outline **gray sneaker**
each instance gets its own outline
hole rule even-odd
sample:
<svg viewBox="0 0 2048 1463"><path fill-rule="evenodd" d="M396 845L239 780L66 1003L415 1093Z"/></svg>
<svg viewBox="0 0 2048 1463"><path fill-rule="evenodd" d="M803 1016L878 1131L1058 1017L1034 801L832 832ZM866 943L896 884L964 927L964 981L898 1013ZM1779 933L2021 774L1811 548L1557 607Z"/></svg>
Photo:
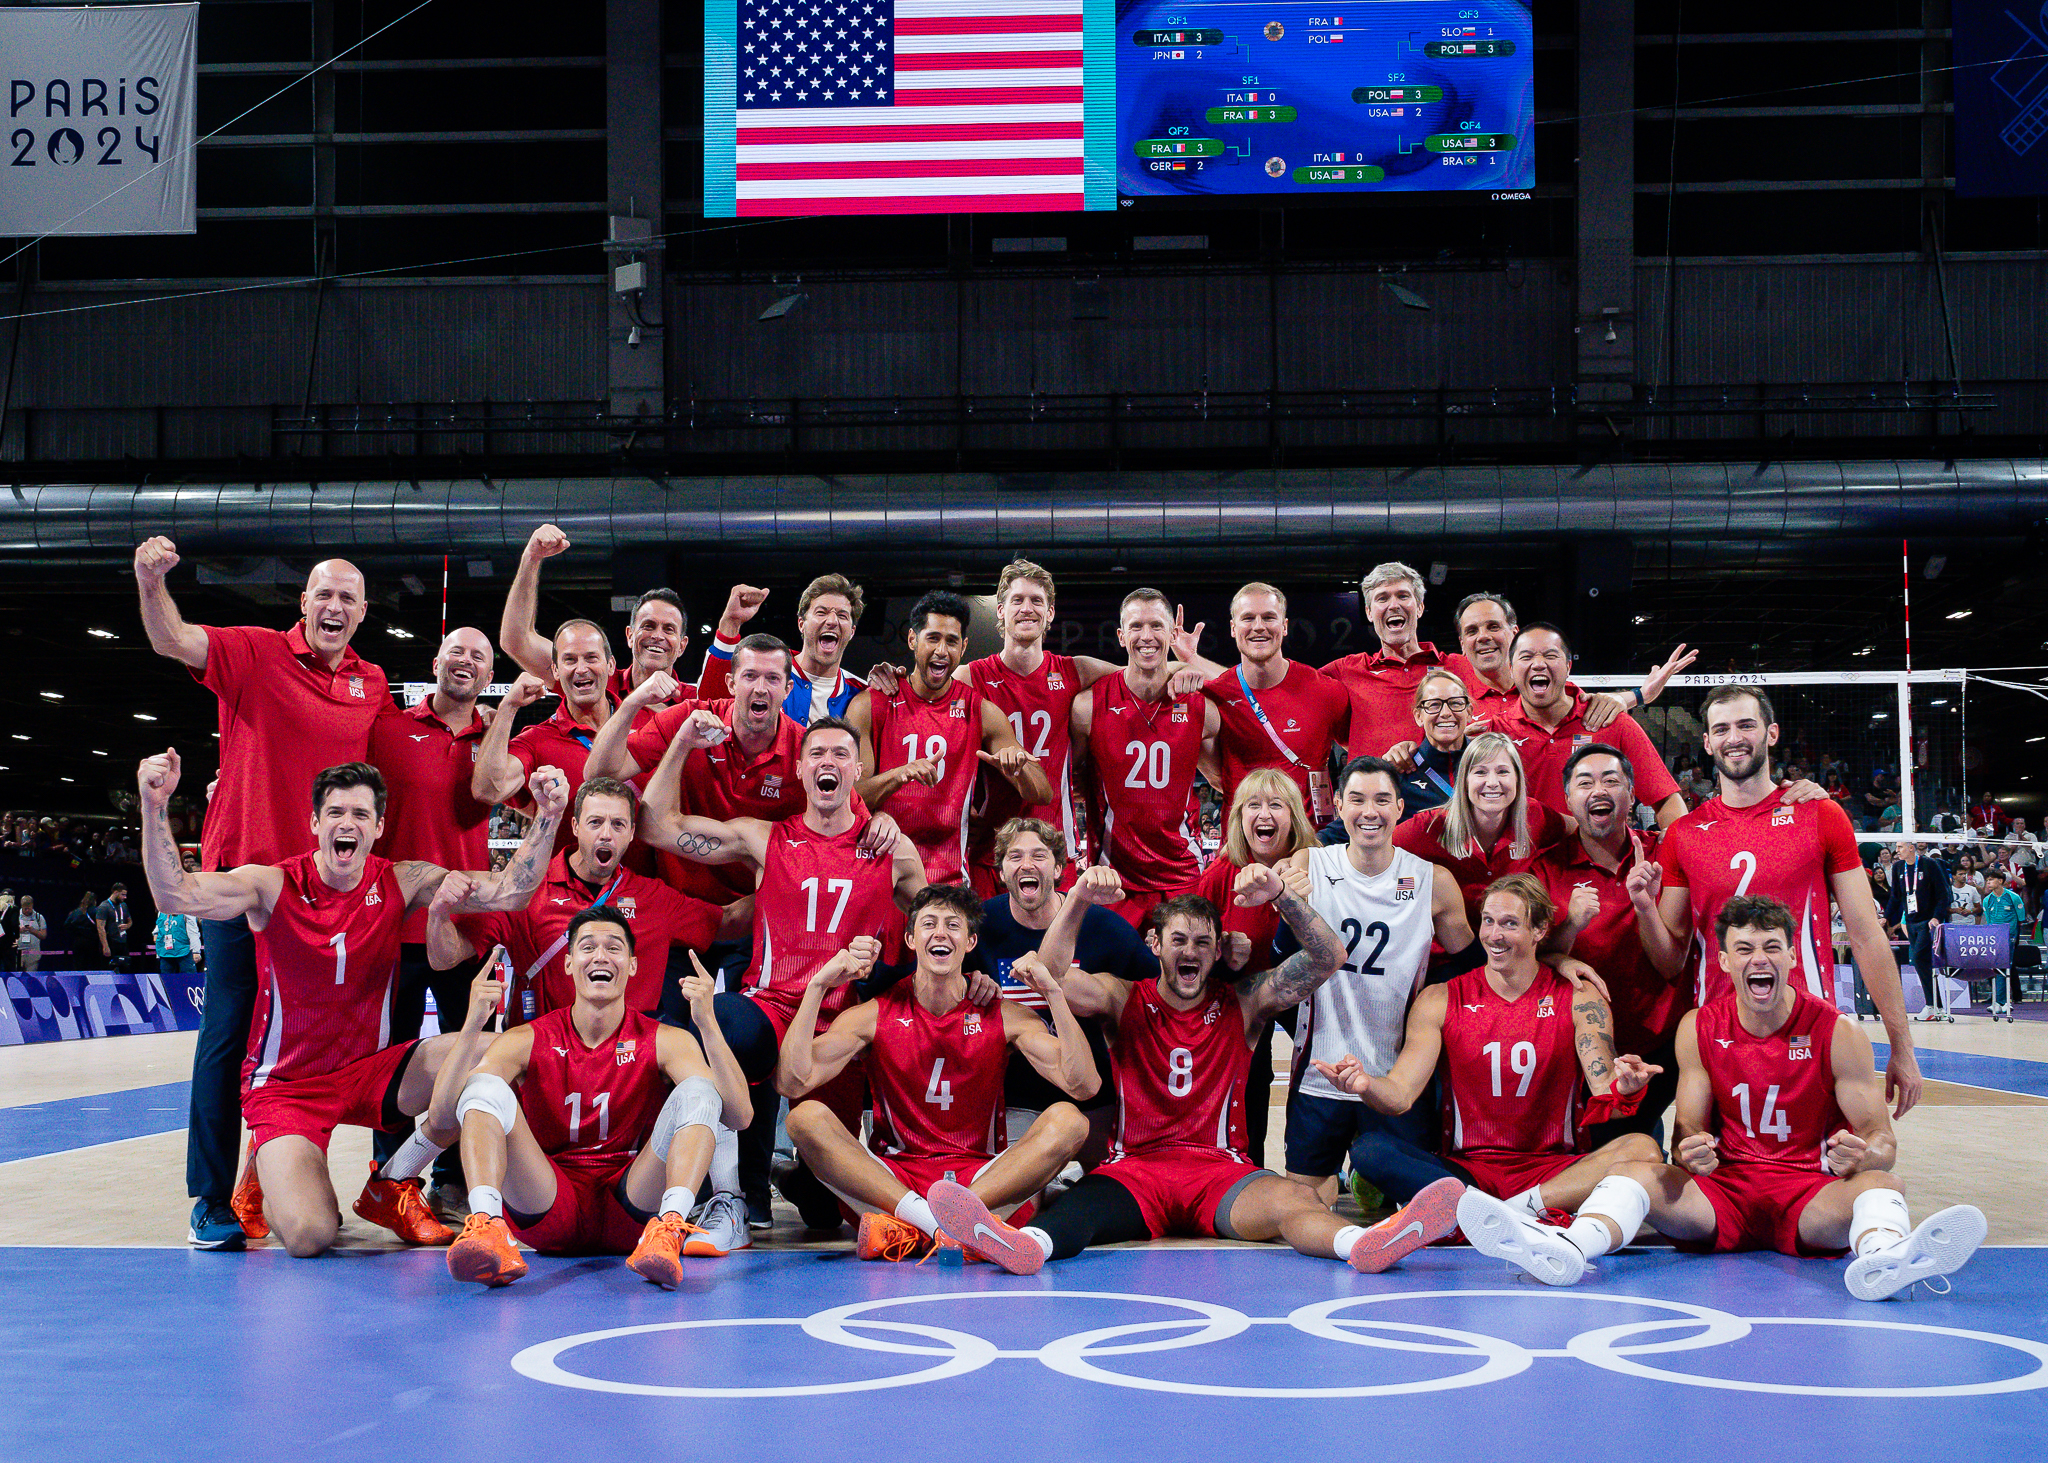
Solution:
<svg viewBox="0 0 2048 1463"><path fill-rule="evenodd" d="M717 1191L690 1215L690 1222L696 1229L687 1236L683 1249L685 1256L722 1257L734 1250L752 1247L752 1238L749 1231L747 1206L738 1194Z"/></svg>

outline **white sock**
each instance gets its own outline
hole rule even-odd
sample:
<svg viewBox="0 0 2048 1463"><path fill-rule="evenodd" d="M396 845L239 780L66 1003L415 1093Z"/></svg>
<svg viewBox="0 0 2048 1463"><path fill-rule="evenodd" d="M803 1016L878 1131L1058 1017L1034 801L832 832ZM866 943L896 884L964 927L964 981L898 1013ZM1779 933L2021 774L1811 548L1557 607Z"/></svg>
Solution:
<svg viewBox="0 0 2048 1463"><path fill-rule="evenodd" d="M1910 1233L1910 1217L1903 1194L1891 1188L1878 1188L1864 1191L1853 1201L1850 1233L1854 1251L1860 1256L1900 1242Z"/></svg>
<svg viewBox="0 0 2048 1463"><path fill-rule="evenodd" d="M708 1174L708 1185L711 1192L736 1193L740 1192L738 1134L721 1123L714 1128L715 1144Z"/></svg>
<svg viewBox="0 0 2048 1463"><path fill-rule="evenodd" d="M896 1217L912 1224L927 1236L935 1235L939 1229L938 1221L924 1197L910 1192L897 1205L894 1212Z"/></svg>
<svg viewBox="0 0 2048 1463"><path fill-rule="evenodd" d="M1052 1256L1054 1247L1053 1241L1047 1233L1038 1227L1024 1227L1020 1232L1031 1239L1042 1248L1048 1261Z"/></svg>
<svg viewBox="0 0 2048 1463"><path fill-rule="evenodd" d="M1510 1207L1526 1214L1532 1218L1540 1218L1545 1211L1546 1206L1542 1202L1540 1184L1514 1196L1505 1201Z"/></svg>
<svg viewBox="0 0 2048 1463"><path fill-rule="evenodd" d="M1351 1250L1358 1240L1367 1232L1365 1226L1347 1225L1338 1231L1332 1243L1335 1257L1340 1260L1348 1260Z"/></svg>
<svg viewBox="0 0 2048 1463"><path fill-rule="evenodd" d="M1590 1259L1625 1246L1632 1241L1648 1215L1650 1203L1646 1189L1634 1179L1610 1175L1600 1181L1578 1212L1578 1216L1565 1234ZM1621 1236L1617 1244L1602 1218L1612 1221Z"/></svg>
<svg viewBox="0 0 2048 1463"><path fill-rule="evenodd" d="M671 1185L664 1190L656 1214L675 1213L686 1218L695 1207L695 1191L692 1187Z"/></svg>
<svg viewBox="0 0 2048 1463"><path fill-rule="evenodd" d="M473 1213L481 1213L493 1217L503 1218L503 1199L499 1188L479 1184L468 1189L468 1206Z"/></svg>
<svg viewBox="0 0 2048 1463"><path fill-rule="evenodd" d="M443 1150L445 1146L432 1143L425 1138L421 1128L416 1127L379 1170L379 1177L399 1181L405 1181L422 1175Z"/></svg>

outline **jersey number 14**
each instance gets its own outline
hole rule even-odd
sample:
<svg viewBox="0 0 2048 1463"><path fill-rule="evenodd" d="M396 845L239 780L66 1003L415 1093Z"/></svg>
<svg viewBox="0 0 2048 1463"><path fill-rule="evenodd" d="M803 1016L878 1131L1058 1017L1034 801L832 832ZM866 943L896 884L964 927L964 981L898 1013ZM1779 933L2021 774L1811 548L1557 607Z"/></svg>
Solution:
<svg viewBox="0 0 2048 1463"><path fill-rule="evenodd" d="M1749 1083L1736 1085L1732 1090L1738 1101L1743 1126L1752 1138L1761 1135L1774 1137L1781 1143L1789 1141L1790 1133L1789 1117L1784 1109L1778 1106L1779 1086L1773 1085L1768 1088L1763 1098L1762 1110L1758 1120L1752 1124L1751 1094Z"/></svg>

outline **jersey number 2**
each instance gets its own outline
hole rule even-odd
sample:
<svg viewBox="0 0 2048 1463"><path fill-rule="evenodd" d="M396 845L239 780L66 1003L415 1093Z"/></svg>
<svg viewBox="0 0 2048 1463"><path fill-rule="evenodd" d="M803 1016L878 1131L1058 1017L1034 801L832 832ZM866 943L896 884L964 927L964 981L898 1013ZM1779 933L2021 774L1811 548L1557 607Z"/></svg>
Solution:
<svg viewBox="0 0 2048 1463"><path fill-rule="evenodd" d="M1730 859L1730 871L1741 870L1741 876L1733 897L1742 897L1746 895L1757 868L1757 859L1753 852L1745 850L1737 853Z"/></svg>

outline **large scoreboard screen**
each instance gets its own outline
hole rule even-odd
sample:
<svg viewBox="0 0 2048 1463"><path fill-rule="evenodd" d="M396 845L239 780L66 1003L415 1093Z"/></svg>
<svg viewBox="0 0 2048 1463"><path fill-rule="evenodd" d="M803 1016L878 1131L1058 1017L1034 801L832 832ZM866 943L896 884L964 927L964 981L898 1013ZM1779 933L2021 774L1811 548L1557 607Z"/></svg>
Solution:
<svg viewBox="0 0 2048 1463"><path fill-rule="evenodd" d="M1521 0L1375 0L1367 4L1161 0L707 0L704 175L706 216L1108 210L1171 201L1462 191L1512 193L1532 188L1534 103L1531 13Z"/></svg>

